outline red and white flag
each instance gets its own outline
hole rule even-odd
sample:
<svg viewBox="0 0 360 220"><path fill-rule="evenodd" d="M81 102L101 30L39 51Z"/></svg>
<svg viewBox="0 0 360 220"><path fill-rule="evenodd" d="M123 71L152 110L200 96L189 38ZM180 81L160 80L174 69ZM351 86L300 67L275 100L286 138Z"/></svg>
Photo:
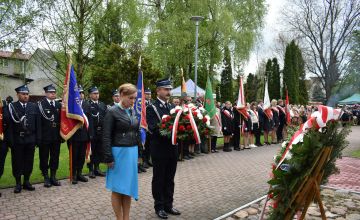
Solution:
<svg viewBox="0 0 360 220"><path fill-rule="evenodd" d="M243 115L246 120L250 117L246 109L246 103L244 91L243 84L243 78L244 77L240 76L239 85L239 92L238 96L237 105L236 107L238 111L241 115Z"/></svg>
<svg viewBox="0 0 360 220"><path fill-rule="evenodd" d="M263 109L264 107L264 112L268 119L272 119L273 115L271 109L271 104L268 91L268 82L266 79L265 83L265 87L264 100L264 104Z"/></svg>

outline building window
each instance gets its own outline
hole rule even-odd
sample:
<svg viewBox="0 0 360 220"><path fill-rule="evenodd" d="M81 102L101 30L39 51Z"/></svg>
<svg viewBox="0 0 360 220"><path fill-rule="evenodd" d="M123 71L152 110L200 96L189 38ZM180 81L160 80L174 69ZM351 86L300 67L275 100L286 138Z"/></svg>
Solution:
<svg viewBox="0 0 360 220"><path fill-rule="evenodd" d="M0 67L8 67L8 60L3 58L1 59L0 60Z"/></svg>

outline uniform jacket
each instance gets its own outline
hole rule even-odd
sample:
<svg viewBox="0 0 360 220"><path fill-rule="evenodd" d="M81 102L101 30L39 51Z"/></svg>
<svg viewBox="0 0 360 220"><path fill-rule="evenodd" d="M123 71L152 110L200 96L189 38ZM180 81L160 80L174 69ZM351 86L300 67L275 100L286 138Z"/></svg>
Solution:
<svg viewBox="0 0 360 220"><path fill-rule="evenodd" d="M38 113L39 111L38 118L39 116L40 125L38 128L38 135L39 143L59 142L61 141L60 132L60 117L61 105L58 101L54 101L55 107L51 106L47 99L45 98L39 102L37 108L38 106ZM48 120L52 118L53 116L53 120Z"/></svg>
<svg viewBox="0 0 360 220"><path fill-rule="evenodd" d="M10 122L8 130L9 138L9 143L14 146L18 144L33 144L35 145L38 139L38 134L37 132L40 125L38 114L38 109L35 103L30 102L26 103L26 109L23 108L19 101L17 101L9 105ZM23 117L24 115L24 120L20 122Z"/></svg>
<svg viewBox="0 0 360 220"><path fill-rule="evenodd" d="M167 103L168 107L164 106L160 101L161 100L156 99L153 104L154 105L149 105L146 109L146 116L149 130L150 134L150 146L151 156L154 158L177 158L177 146L172 145L171 140L168 138L160 135L159 128L159 124L163 115L170 115L170 111L174 106L171 104ZM156 113L153 107L155 107L159 115L159 118Z"/></svg>

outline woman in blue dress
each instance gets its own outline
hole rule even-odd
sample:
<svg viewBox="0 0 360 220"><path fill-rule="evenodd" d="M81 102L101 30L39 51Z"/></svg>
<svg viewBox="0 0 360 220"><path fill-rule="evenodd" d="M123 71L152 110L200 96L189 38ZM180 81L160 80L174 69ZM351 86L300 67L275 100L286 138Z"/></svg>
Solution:
<svg viewBox="0 0 360 220"><path fill-rule="evenodd" d="M135 102L137 94L137 88L131 84L127 83L119 86L120 100L121 100L119 104L113 106L108 110L103 123L103 137L104 163L106 163L108 167L106 178L106 188L112 192L111 198L112 204L117 220L125 220L129 219L131 201L131 197L138 201L138 174L137 170L139 134L139 124L133 106Z"/></svg>

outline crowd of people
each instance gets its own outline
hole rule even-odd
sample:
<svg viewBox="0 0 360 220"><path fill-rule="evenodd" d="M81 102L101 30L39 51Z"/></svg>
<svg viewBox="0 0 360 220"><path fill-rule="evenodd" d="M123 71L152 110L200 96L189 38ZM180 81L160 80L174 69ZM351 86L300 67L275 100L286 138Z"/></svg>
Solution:
<svg viewBox="0 0 360 220"><path fill-rule="evenodd" d="M271 101L271 118L264 109L263 101L247 103L245 113L237 108L236 104L229 101L222 103L213 95L216 106L216 114L211 120L212 133L198 144L193 141L185 141L179 146L173 146L169 138L160 135L159 124L163 115L169 115L171 109L177 106L186 106L194 100L185 94L181 97L170 97L171 83L167 78L156 82L156 98L152 99L151 89L145 89L146 109L148 129L146 141L144 147L139 141L139 123L133 106L136 99L137 89L133 84L125 83L111 93L113 102L107 105L100 101L99 90L95 85L88 90L88 99L85 99L85 93L82 87L78 86L81 107L88 120L88 126L79 127L71 136L67 143L71 159L72 185L81 182L89 182L88 178L106 177L106 188L112 192L111 201L117 219L129 219L131 197L138 200L138 173L144 172L153 166L152 192L154 200L154 208L158 217L164 219L168 218L168 214L177 215L182 214L173 207L174 179L178 161L190 160L202 153L218 153L217 142L219 138L223 138L223 152L238 151L280 143L287 137L286 128L288 124L284 102L280 99ZM64 141L60 135L61 112L62 104L57 100L56 88L52 85L44 86L44 97L41 101L34 103L29 101L29 88L24 85L15 89L18 99L15 103L9 99L2 101L4 137L0 144L0 178L3 174L5 161L9 146L11 150L12 172L16 182L14 193L19 193L23 190L34 191L35 187L29 181L33 169L35 146L39 148L40 169L44 179L44 187L60 186L61 182L57 180L56 174L59 167L60 146ZM316 109L316 106L308 106L290 105L291 124L298 125L305 122ZM345 108L343 121L349 120L351 114L359 116L360 110L359 106L355 106L350 110ZM86 162L89 171L87 177L83 173L87 148L90 143L91 149L90 160ZM199 97L193 104L204 107L204 97ZM105 163L108 167L106 173L100 170L99 163Z"/></svg>

